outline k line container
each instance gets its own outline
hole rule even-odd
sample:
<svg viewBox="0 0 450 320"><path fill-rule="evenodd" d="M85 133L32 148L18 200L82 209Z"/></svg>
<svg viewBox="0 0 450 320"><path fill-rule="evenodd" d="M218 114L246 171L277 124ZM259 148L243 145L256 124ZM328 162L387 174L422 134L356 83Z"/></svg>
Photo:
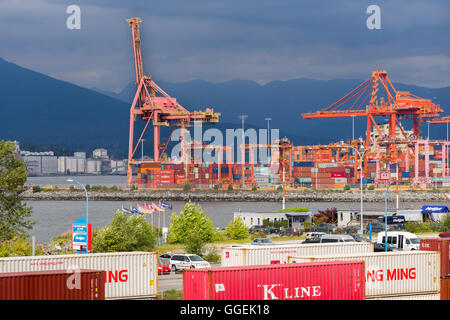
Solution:
<svg viewBox="0 0 450 320"><path fill-rule="evenodd" d="M382 252L363 254L324 256L296 257L289 257L289 262L294 263L328 261L345 261L362 260L365 262L366 282L366 297L391 296L410 294L440 293L440 271L439 254L436 252L413 251L403 252Z"/></svg>
<svg viewBox="0 0 450 320"><path fill-rule="evenodd" d="M364 263L360 261L351 261L349 262L329 262L294 264L212 268L187 270L183 271L183 299L188 300L364 300Z"/></svg>
<svg viewBox="0 0 450 320"><path fill-rule="evenodd" d="M438 238L429 238L427 239L420 239L420 250L427 251L436 251L440 253L440 263L441 277L450 277L450 239Z"/></svg>
<svg viewBox="0 0 450 320"><path fill-rule="evenodd" d="M157 296L157 255L152 252L123 252L119 253L101 253L83 254L44 256L34 256L20 257L0 258L0 273L15 272L21 272L74 269L92 269L105 271L105 299L112 299L143 298L153 298Z"/></svg>
<svg viewBox="0 0 450 320"><path fill-rule="evenodd" d="M318 244L314 243L304 244L274 245L263 246L249 245L251 246L229 247L222 250L221 266L245 266L254 265L277 264L284 264L288 262L288 256L304 256L329 255L359 253L369 253L373 252L373 244L369 242L350 242L346 243L330 243Z"/></svg>
<svg viewBox="0 0 450 320"><path fill-rule="evenodd" d="M93 270L80 270L76 273L71 270L55 270L53 271L20 272L0 273L0 300L105 300L105 271Z"/></svg>

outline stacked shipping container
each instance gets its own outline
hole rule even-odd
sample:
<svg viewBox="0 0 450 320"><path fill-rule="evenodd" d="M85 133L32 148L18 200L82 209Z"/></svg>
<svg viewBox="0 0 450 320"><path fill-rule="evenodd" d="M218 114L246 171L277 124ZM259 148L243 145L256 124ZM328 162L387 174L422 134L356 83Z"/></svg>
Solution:
<svg viewBox="0 0 450 320"><path fill-rule="evenodd" d="M441 294L441 300L450 300L450 239L438 238L424 238L420 240L420 250L427 251L431 251L438 252L440 257L440 272Z"/></svg>
<svg viewBox="0 0 450 320"><path fill-rule="evenodd" d="M433 300L440 292L440 268L439 255L435 252L413 251L407 252L368 253L364 254L316 256L303 256L289 257L289 263L319 262L326 261L364 261L366 274L365 283L366 299L381 298L406 297L414 295L429 295Z"/></svg>
<svg viewBox="0 0 450 320"><path fill-rule="evenodd" d="M112 299L143 298L155 298L157 295L157 254L150 252L122 252L120 253L104 253L61 255L16 257L0 258L0 273L23 272L58 270L92 269L105 271L105 299Z"/></svg>
<svg viewBox="0 0 450 320"><path fill-rule="evenodd" d="M280 245L260 246L253 246L229 247L222 250L222 259L221 257L222 266L247 266L254 265L277 264L284 264L288 262L288 256L313 255L348 254L353 253L369 253L373 252L373 244L368 242L347 242L349 243L299 244Z"/></svg>

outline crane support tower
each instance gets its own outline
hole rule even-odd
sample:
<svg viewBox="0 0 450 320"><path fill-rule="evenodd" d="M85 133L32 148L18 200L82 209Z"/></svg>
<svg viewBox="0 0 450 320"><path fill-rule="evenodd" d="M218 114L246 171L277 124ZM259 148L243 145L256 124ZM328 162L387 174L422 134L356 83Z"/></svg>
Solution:
<svg viewBox="0 0 450 320"><path fill-rule="evenodd" d="M375 146L376 142L371 140L372 127L376 129L380 136L384 135L375 121L375 117L388 117L388 133L384 140L386 151L383 161L387 164L398 162L398 153L397 146L394 141L397 137L398 129L402 139L418 139L421 133L420 128L422 122L431 121L437 118L443 111L439 105L433 103L431 100L418 97L408 92L397 91L392 84L385 70L375 70L369 78L340 99L327 107L315 112L302 114L303 118L308 119L346 117L358 116L367 118L366 138L364 149L369 150L371 146ZM400 119L408 119L413 121L413 136L408 136L400 123ZM367 151L364 156L364 173L366 173L368 160L377 156ZM414 149L407 145L407 149L406 154L414 153ZM378 97L377 93L380 89L384 96Z"/></svg>
<svg viewBox="0 0 450 320"><path fill-rule="evenodd" d="M129 146L128 159L128 171L127 176L128 186L132 185L132 166L141 164L143 160L137 160L133 159L136 151L150 122L153 124L153 162L160 162L160 154L166 150L170 139L165 143L160 143L160 134L161 126L172 127L172 134L176 127L181 127L182 131L180 141L182 145L181 150L181 163L186 162L184 143L184 131L186 127L190 126L195 122L218 122L220 114L209 108L204 111L195 111L191 112L179 104L176 99L170 96L165 92L153 81L151 77L144 75L141 47L141 40L139 27L142 20L139 18L131 18L127 20L132 33L132 41L135 73L136 75L136 85L137 89L130 110ZM139 118L146 122L137 142L134 145L134 129L135 121Z"/></svg>

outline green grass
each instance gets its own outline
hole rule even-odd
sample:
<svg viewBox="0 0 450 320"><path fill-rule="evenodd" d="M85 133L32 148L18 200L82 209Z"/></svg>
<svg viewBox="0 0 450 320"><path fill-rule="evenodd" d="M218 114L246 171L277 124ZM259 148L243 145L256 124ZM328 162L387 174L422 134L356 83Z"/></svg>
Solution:
<svg viewBox="0 0 450 320"><path fill-rule="evenodd" d="M173 290L169 290L162 292L161 291L158 295L158 300L183 300L183 292L182 290L178 290L172 289Z"/></svg>

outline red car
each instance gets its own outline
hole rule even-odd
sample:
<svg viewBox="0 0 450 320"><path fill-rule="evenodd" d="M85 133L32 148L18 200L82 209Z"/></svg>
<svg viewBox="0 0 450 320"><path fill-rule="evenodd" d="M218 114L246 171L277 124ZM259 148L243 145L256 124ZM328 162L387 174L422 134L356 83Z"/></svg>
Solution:
<svg viewBox="0 0 450 320"><path fill-rule="evenodd" d="M158 275L165 274L170 274L171 272L171 268L166 264L162 264L164 263L159 262L158 267Z"/></svg>
<svg viewBox="0 0 450 320"><path fill-rule="evenodd" d="M446 238L450 238L450 230L445 231L447 232L443 232L439 234L439 237Z"/></svg>

